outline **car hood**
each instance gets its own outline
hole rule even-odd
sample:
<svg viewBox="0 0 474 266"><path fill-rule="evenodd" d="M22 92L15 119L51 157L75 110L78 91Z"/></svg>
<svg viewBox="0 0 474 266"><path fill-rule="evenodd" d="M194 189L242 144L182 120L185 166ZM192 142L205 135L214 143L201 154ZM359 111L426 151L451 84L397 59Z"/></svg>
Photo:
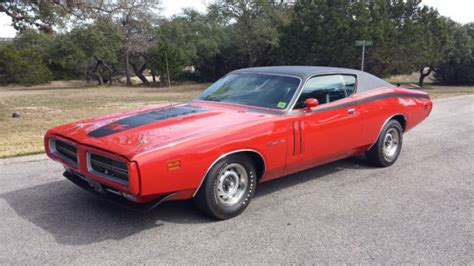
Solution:
<svg viewBox="0 0 474 266"><path fill-rule="evenodd" d="M113 152L130 158L139 153L165 146L171 145L200 136L223 130L228 130L234 127L240 127L244 124L253 124L280 114L278 111L227 104L214 103L201 101L193 101L184 104L161 106L139 109L107 116L84 120L58 127L52 130L51 134L57 134L81 143Z"/></svg>

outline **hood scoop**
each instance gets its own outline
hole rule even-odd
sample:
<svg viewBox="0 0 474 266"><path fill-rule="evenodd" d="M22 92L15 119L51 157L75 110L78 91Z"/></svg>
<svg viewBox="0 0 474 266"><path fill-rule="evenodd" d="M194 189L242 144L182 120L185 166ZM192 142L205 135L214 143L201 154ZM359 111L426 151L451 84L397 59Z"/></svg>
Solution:
<svg viewBox="0 0 474 266"><path fill-rule="evenodd" d="M173 106L165 108L135 115L124 118L96 129L87 134L91 137L98 138L108 136L117 133L125 131L129 129L136 128L145 125L165 120L197 113L207 112L208 110L204 108L200 108L189 106Z"/></svg>

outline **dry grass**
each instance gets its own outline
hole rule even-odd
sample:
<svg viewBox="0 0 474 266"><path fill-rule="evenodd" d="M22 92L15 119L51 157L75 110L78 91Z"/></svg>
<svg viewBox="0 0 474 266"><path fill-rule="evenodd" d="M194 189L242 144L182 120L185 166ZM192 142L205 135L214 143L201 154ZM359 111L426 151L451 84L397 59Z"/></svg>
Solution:
<svg viewBox="0 0 474 266"><path fill-rule="evenodd" d="M425 78L425 87L421 89L418 85L418 80L420 75L417 71L413 73L408 75L396 75L384 80L390 83L395 84L399 84L405 88L410 88L425 91L429 93L432 99L444 98L469 94L474 94L474 87L470 86L444 86L436 84L434 79L433 74Z"/></svg>
<svg viewBox="0 0 474 266"><path fill-rule="evenodd" d="M58 125L72 122L81 119L108 114L129 109L172 102L181 102L189 100L197 96L209 84L195 84L176 86L169 88L147 88L139 87L129 88L116 86L112 87L105 87L87 86L78 82L66 83L57 82L49 86L21 87L0 87L0 158L38 153L43 152L43 136L47 129ZM12 118L13 111L21 114L21 118Z"/></svg>
<svg viewBox="0 0 474 266"><path fill-rule="evenodd" d="M43 135L49 128L81 119L108 114L129 109L172 102L183 102L195 97L209 84L195 84L176 86L170 88L145 88L139 87L129 88L116 86L112 87L101 87L91 86L79 81L75 82L55 82L44 86L26 87L0 87L0 158L38 153L43 152ZM457 87L431 86L424 91L429 92L432 98L447 97L474 93L474 87ZM12 118L12 112L21 112L21 118Z"/></svg>
<svg viewBox="0 0 474 266"><path fill-rule="evenodd" d="M431 98L434 99L444 98L458 96L472 94L474 94L474 87L472 86L449 86L431 85L427 85L424 89L420 89L429 93Z"/></svg>
<svg viewBox="0 0 474 266"><path fill-rule="evenodd" d="M421 75L417 72L415 72L411 74L397 75L392 76L384 80L394 84L399 83L405 84L410 83L417 84L420 76ZM434 83L434 78L432 73L431 75L425 78L425 84L430 84Z"/></svg>

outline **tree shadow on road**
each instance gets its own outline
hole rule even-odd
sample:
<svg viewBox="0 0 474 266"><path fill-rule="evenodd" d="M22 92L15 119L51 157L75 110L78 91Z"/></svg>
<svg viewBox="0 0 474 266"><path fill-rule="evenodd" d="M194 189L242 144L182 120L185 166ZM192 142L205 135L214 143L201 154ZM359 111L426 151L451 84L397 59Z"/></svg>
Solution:
<svg viewBox="0 0 474 266"><path fill-rule="evenodd" d="M69 245L84 245L111 239L119 240L150 229L163 226L167 223L190 224L209 223L215 221L202 215L195 207L192 201L166 202L149 213L140 213L119 207L78 188L66 180L62 180L6 193L0 195L19 216L44 230L52 235L58 243ZM342 170L353 169L364 169L368 167L358 158L351 158L288 176L272 181L259 184L255 197L264 197L270 194L276 193L280 190L322 177L330 175Z"/></svg>

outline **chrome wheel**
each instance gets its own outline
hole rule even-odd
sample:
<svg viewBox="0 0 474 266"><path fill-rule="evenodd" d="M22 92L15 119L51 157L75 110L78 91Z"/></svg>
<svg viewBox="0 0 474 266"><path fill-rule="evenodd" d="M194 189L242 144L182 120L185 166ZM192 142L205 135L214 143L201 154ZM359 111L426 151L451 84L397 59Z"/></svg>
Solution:
<svg viewBox="0 0 474 266"><path fill-rule="evenodd" d="M384 138L383 145L383 154L385 158L387 161L391 161L396 157L398 149L399 149L399 144L400 136L398 131L394 128L390 128L386 133Z"/></svg>
<svg viewBox="0 0 474 266"><path fill-rule="evenodd" d="M242 200L246 193L249 181L247 172L244 166L240 164L236 163L231 163L233 164L226 165L222 171L221 171L217 181L217 197L220 203L226 206L234 206Z"/></svg>

